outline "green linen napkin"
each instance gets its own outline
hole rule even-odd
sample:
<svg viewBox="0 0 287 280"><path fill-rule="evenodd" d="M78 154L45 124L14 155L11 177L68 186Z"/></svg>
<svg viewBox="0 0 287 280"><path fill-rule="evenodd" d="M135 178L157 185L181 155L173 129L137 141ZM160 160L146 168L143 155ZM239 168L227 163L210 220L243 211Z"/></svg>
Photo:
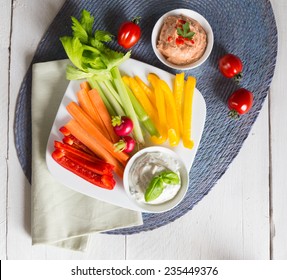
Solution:
<svg viewBox="0 0 287 280"><path fill-rule="evenodd" d="M33 65L32 74L32 184L32 244L48 244L69 249L82 251L86 250L90 234L115 229L140 225L143 223L141 213L118 207L95 199L74 191L56 181L49 172L46 165L45 156L46 146L50 131L60 103L69 82L65 79L65 70L68 60L59 60L50 62L38 63Z"/></svg>

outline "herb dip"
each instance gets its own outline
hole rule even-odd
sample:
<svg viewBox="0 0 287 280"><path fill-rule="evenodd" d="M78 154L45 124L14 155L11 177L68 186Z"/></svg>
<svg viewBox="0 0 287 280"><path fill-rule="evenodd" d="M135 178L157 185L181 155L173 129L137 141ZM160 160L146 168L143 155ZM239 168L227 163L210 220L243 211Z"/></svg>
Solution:
<svg viewBox="0 0 287 280"><path fill-rule="evenodd" d="M128 177L130 194L138 203L153 204L160 204L170 200L175 197L179 190L181 186L180 169L180 163L175 158L170 155L166 153L160 152L148 152L150 153L145 153L135 160L130 170ZM145 192L150 182L154 177L163 172L164 171L171 171L177 174L179 178L179 184L175 184L171 185L165 183L163 192L159 196L159 197L149 202L145 202Z"/></svg>

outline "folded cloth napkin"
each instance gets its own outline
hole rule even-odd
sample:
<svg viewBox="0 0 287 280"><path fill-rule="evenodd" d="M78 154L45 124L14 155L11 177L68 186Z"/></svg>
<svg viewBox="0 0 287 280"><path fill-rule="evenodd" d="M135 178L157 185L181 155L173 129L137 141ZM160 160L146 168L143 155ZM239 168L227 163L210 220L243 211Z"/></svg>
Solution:
<svg viewBox="0 0 287 280"><path fill-rule="evenodd" d="M86 249L90 234L115 229L140 225L143 223L141 213L118 207L95 199L74 191L56 181L49 172L46 165L45 156L46 146L50 131L60 103L67 86L68 82L65 77L65 70L68 60L61 60L49 62L33 64L32 75L32 182L32 244L48 244L74 250L85 251Z"/></svg>

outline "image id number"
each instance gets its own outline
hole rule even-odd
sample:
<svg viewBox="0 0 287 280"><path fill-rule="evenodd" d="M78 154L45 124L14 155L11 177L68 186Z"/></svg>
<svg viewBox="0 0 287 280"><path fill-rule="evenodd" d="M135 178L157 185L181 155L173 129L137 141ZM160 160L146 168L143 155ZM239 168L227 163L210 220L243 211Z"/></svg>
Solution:
<svg viewBox="0 0 287 280"><path fill-rule="evenodd" d="M165 267L165 271L164 275L218 275L218 271L217 267Z"/></svg>

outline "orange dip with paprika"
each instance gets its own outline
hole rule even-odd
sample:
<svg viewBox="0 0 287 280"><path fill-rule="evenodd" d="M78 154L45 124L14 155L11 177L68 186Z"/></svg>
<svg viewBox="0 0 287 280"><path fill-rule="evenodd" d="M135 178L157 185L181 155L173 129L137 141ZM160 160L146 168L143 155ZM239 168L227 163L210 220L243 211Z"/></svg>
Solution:
<svg viewBox="0 0 287 280"><path fill-rule="evenodd" d="M195 20L185 16L182 15L178 16L169 16L165 19L160 33L158 42L157 47L161 54L170 62L177 65L184 65L192 63L200 59L204 53L206 49L207 43L207 36L206 32L200 24Z"/></svg>

